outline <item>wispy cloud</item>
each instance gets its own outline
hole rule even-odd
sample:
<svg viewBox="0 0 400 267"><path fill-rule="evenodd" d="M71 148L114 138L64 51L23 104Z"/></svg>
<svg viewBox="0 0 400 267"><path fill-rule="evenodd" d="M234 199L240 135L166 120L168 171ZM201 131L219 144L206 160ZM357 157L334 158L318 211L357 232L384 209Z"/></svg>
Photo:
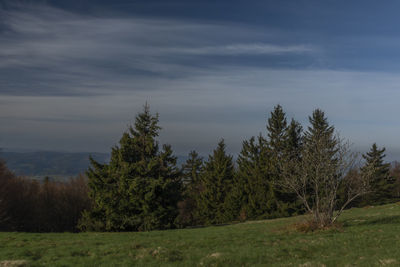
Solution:
<svg viewBox="0 0 400 267"><path fill-rule="evenodd" d="M178 153L183 154L194 148L205 155L212 149L219 138L225 137L231 152L238 152L242 140L260 132L265 133L265 126L268 114L278 102L283 106L289 117L293 116L307 126L307 116L317 107L324 109L329 119L343 135L359 146L367 147L373 142L396 148L396 139L400 132L397 103L400 96L398 86L400 79L397 74L319 70L275 70L259 68L231 67L205 72L201 75L169 80L160 78L153 82L145 80L140 81L145 88L154 88L154 91L144 90L119 92L114 95L99 95L88 97L76 97L54 96L49 97L15 96L2 96L0 104L0 124L8 126L0 130L0 136L7 136L7 146L26 146L29 142L48 149L61 148L67 150L107 151L116 142L128 124L133 122L134 115L140 111L144 102L149 101L153 111L160 113L163 130L161 136L162 142L172 143ZM20 129L29 129L28 133ZM386 130L382 131L383 123Z"/></svg>
<svg viewBox="0 0 400 267"><path fill-rule="evenodd" d="M259 56L312 53L314 48L300 44L288 44L282 45L274 43L270 33L252 29L243 25L226 25L151 18L132 18L98 17L86 15L80 15L42 5L0 11L2 29L0 35L0 75L7 78L0 82L0 94L26 95L81 95L108 94L115 91L140 90L144 87L137 83L143 77L162 77L167 78L197 75L203 71L218 67L221 63L209 58L213 56Z"/></svg>
<svg viewBox="0 0 400 267"><path fill-rule="evenodd" d="M193 48L174 49L173 51L177 53L189 54L198 55L274 55L296 53L304 53L316 51L312 47L303 45L286 46L280 45L275 45L259 43L254 44L237 44L218 46L213 46Z"/></svg>
<svg viewBox="0 0 400 267"><path fill-rule="evenodd" d="M382 145L396 145L400 129L397 122L400 77L395 73L348 71L337 71L313 67L322 61L332 64L334 56L344 58L359 51L359 39L355 36L350 43L352 50L342 49L341 44L318 46L325 38L310 44L310 35L293 35L267 27L251 27L241 24L217 23L148 17L109 17L77 14L43 5L31 5L0 11L0 124L8 126L0 129L0 146L13 146L52 149L106 151L115 143L145 101L149 101L153 110L161 113L162 141L173 144L179 154L194 148L207 154L219 138L225 137L231 150L237 152L243 139L264 131L267 114L277 102L283 105L289 116L295 116L304 123L313 108L320 107L326 111L330 119L345 136L364 145L376 141ZM384 132L375 123L383 120L387 125ZM324 58L326 47L332 48ZM385 39L382 43L392 43ZM347 60L355 62L350 56Z"/></svg>

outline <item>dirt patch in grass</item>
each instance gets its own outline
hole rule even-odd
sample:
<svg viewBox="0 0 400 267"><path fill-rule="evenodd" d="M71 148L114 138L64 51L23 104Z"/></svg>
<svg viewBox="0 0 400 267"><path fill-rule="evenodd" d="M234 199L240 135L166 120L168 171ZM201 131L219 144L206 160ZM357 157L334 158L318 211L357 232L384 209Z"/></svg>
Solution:
<svg viewBox="0 0 400 267"><path fill-rule="evenodd" d="M158 247L155 249L145 249L141 248L136 252L135 259L142 259L149 256L149 255L153 258L163 262L173 262L182 261L183 259L183 255L181 251L174 249L170 249L162 247Z"/></svg>
<svg viewBox="0 0 400 267"><path fill-rule="evenodd" d="M380 260L379 261L380 265L383 266L389 265L398 266L397 263L399 262L395 259L382 259Z"/></svg>
<svg viewBox="0 0 400 267"><path fill-rule="evenodd" d="M214 253L213 253L208 256L210 258L217 258L221 257L222 254L218 252Z"/></svg>
<svg viewBox="0 0 400 267"><path fill-rule="evenodd" d="M219 252L215 252L210 254L209 254L201 259L199 263L200 266L232 266L232 262L230 262L230 259L224 254ZM236 265L239 266L241 265Z"/></svg>

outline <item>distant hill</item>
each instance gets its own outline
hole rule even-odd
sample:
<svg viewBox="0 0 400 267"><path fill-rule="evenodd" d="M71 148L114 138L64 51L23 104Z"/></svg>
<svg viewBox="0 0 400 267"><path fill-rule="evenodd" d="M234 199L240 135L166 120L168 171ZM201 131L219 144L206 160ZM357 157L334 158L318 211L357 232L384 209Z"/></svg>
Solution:
<svg viewBox="0 0 400 267"><path fill-rule="evenodd" d="M75 176L86 171L89 166L89 156L92 156L96 160L100 162L107 162L109 159L109 153L88 153L82 152L78 153L46 151L26 152L16 152L2 151L0 154L0 158L6 161L8 168L18 175L40 178L46 176L55 177L59 179Z"/></svg>
<svg viewBox="0 0 400 267"><path fill-rule="evenodd" d="M5 160L9 169L19 176L27 176L41 180L45 177L48 176L54 179L61 180L67 179L70 177L75 176L86 171L90 165L89 160L89 156L91 156L96 160L103 163L109 161L110 155L109 153L100 153L82 152L76 153L70 152L48 151L17 151L19 152L4 150L6 151L0 151L0 159ZM178 166L185 162L187 157L183 156L178 156Z"/></svg>

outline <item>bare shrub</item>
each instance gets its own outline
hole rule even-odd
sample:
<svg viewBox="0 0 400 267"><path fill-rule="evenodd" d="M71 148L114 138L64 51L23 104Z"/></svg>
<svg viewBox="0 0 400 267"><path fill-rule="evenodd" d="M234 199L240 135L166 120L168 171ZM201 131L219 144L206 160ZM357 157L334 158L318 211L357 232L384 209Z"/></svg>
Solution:
<svg viewBox="0 0 400 267"><path fill-rule="evenodd" d="M339 136L334 134L334 128L328 124L323 112L319 110L315 110L310 120L311 126L306 133L305 137L304 146L301 152L301 157L291 157L280 162L282 173L281 183L285 187L296 194L303 204L305 208L312 216L314 222L319 228L323 228L333 225L346 207L355 199L371 191L369 186L370 174L373 170L367 171L356 180L352 179L343 180L347 173L355 166L357 155L351 152L349 143L342 140ZM338 208L338 193L339 187L343 182L347 184L345 186L346 194L342 204Z"/></svg>

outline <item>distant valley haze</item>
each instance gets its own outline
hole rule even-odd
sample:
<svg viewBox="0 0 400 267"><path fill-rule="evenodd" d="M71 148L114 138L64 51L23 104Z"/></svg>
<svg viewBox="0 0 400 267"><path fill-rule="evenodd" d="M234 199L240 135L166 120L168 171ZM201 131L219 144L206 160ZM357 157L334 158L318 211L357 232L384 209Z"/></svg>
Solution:
<svg viewBox="0 0 400 267"><path fill-rule="evenodd" d="M108 154L147 102L152 113L159 112L161 129L159 142L171 144L175 154L184 157L193 149L206 158L221 138L225 139L228 152L236 154L241 150L242 141L260 133L265 136L267 119L274 106L281 104L289 120L293 117L307 127L308 117L315 108L321 108L340 134L351 142L355 151L366 152L375 141L379 147L386 147L387 161L400 160L400 53L399 2L391 0L379 4L375 1L324 1L310 0L288 1L181 1L150 0L144 1L110 0L67 1L59 0L0 0L0 125L0 146L5 152L26 152L49 151L97 153Z"/></svg>
<svg viewBox="0 0 400 267"><path fill-rule="evenodd" d="M36 151L12 149L2 149L0 152L0 158L6 162L8 168L14 173L19 176L24 176L42 180L46 177L57 180L66 180L72 177L76 177L80 174L85 174L89 167L90 163L89 157L91 157L99 163L108 163L111 157L110 153L86 152L47 151ZM186 161L187 157L177 155L177 163L179 167Z"/></svg>

